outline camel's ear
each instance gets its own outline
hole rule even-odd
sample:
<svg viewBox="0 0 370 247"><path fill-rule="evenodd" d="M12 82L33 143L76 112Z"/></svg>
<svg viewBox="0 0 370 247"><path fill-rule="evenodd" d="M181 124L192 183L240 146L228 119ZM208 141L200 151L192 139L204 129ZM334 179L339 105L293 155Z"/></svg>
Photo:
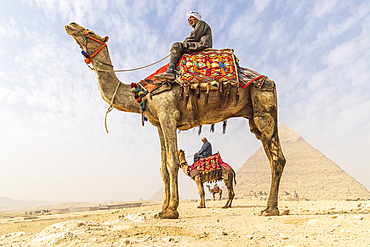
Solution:
<svg viewBox="0 0 370 247"><path fill-rule="evenodd" d="M109 37L107 36L106 35L103 39L103 41L104 43L108 42Z"/></svg>

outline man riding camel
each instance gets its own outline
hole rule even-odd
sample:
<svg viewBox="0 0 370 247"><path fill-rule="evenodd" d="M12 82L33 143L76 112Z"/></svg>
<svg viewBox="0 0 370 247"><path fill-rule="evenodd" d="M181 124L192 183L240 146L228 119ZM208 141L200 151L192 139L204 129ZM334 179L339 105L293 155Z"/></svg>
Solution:
<svg viewBox="0 0 370 247"><path fill-rule="evenodd" d="M194 163L196 163L199 159L200 158L204 158L208 157L212 155L212 146L210 142L208 141L206 137L201 138L203 144L200 150L194 154Z"/></svg>
<svg viewBox="0 0 370 247"><path fill-rule="evenodd" d="M177 64L183 53L194 52L203 50L207 48L212 48L212 34L210 26L205 22L201 19L201 15L194 11L189 11L186 15L189 25L194 28L189 37L188 37L182 42L177 42L173 44L170 51L171 53L170 63L168 69L163 73L159 74L155 76L157 79L161 79L174 80L175 76L174 70Z"/></svg>

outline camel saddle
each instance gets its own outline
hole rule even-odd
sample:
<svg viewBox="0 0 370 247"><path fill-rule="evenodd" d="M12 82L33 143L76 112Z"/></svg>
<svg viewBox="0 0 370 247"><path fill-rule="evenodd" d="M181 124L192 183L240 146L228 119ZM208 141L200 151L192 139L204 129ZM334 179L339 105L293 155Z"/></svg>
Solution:
<svg viewBox="0 0 370 247"><path fill-rule="evenodd" d="M192 164L188 166L188 169L187 174L191 176L190 177L194 179L195 176L202 174L204 182L205 181L212 181L214 177L219 177L221 176L223 171L226 172L231 169L232 169L231 166L224 162L221 157L218 151L217 153L205 158L200 158L197 162ZM222 166L225 169L221 169Z"/></svg>

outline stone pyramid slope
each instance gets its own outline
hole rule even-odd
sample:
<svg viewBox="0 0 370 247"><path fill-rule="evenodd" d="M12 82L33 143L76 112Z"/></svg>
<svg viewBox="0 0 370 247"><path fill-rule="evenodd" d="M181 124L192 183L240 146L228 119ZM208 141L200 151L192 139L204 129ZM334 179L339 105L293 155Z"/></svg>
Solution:
<svg viewBox="0 0 370 247"><path fill-rule="evenodd" d="M283 151L287 162L281 180L279 192L279 196L285 195L285 191L289 193L296 191L300 198L306 198L310 200L341 200L363 198L370 198L370 191L328 158L309 144L299 135L285 125L279 126L279 135ZM255 152L255 154L251 156L237 172L236 175L237 183L235 187L236 196L250 195L251 192L270 192L271 174L269 162L262 147Z"/></svg>

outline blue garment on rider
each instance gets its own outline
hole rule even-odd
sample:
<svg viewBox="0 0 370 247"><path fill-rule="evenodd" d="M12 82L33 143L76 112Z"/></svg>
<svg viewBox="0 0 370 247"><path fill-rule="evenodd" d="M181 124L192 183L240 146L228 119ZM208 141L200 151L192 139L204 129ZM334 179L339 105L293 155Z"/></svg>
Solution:
<svg viewBox="0 0 370 247"><path fill-rule="evenodd" d="M198 161L200 157L201 158L205 158L208 157L212 155L212 147L211 143L207 141L207 142L204 143L201 148L198 152L198 153L194 155L194 163Z"/></svg>

